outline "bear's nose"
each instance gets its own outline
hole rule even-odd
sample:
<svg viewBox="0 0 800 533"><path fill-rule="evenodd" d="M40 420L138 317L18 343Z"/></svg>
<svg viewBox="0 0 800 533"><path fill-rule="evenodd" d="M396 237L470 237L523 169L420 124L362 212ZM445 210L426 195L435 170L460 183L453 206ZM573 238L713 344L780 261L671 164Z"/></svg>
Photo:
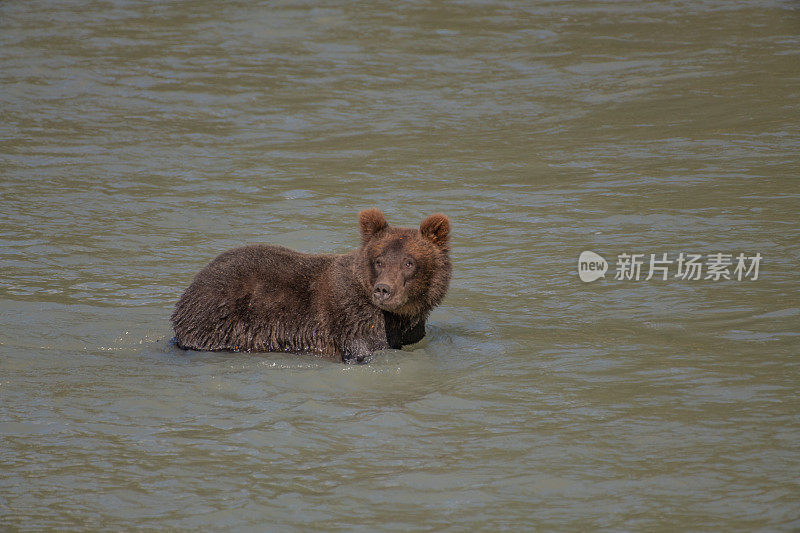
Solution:
<svg viewBox="0 0 800 533"><path fill-rule="evenodd" d="M380 284L375 285L373 293L376 300L381 302L387 300L391 295L391 289L388 285L383 283L378 283Z"/></svg>

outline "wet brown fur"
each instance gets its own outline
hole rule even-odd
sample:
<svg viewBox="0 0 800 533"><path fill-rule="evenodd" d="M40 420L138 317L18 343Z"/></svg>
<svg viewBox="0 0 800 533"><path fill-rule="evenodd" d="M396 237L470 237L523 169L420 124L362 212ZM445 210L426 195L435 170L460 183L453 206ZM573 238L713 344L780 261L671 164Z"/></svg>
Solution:
<svg viewBox="0 0 800 533"><path fill-rule="evenodd" d="M172 315L176 344L184 349L311 353L347 362L362 362L374 351L418 342L425 334L425 322L430 311L442 301L449 285L451 266L449 258L449 219L441 214L431 215L422 222L419 230L389 226L380 210L368 209L359 213L361 247L347 254L305 254L282 247L260 244L250 245L222 253L197 274L178 302Z"/></svg>

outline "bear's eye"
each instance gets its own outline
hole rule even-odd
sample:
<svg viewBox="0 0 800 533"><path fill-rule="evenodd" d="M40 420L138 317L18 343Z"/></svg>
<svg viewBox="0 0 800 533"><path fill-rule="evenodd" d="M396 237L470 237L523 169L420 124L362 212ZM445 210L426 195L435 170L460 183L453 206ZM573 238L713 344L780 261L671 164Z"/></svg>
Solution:
<svg viewBox="0 0 800 533"><path fill-rule="evenodd" d="M379 260L375 260L374 264L376 268L382 268L383 266L383 264L382 260L378 259Z"/></svg>
<svg viewBox="0 0 800 533"><path fill-rule="evenodd" d="M411 269L414 268L414 263L411 259L407 259L404 264L404 265L407 269Z"/></svg>

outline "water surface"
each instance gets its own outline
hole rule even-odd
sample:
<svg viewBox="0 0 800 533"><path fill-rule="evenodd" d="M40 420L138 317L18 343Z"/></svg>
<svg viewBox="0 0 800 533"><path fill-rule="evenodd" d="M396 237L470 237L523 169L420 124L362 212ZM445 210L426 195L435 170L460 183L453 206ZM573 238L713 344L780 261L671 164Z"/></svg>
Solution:
<svg viewBox="0 0 800 533"><path fill-rule="evenodd" d="M798 337L800 86L800 12L791 1L491 2L326 3L2 2L0 11L0 522L4 529L403 530L593 530L797 530L800 526L800 447ZM435 211L452 219L454 276L448 299L430 316L428 336L418 345L378 354L370 365L349 367L301 355L183 353L170 345L169 313L195 272L222 250L252 242L270 242L309 252L346 252L358 244L357 211L375 205L394 223L413 226ZM677 256L681 253L763 255L758 280L614 280L615 259L625 252ZM591 249L611 263L605 279L581 283L576 258Z"/></svg>

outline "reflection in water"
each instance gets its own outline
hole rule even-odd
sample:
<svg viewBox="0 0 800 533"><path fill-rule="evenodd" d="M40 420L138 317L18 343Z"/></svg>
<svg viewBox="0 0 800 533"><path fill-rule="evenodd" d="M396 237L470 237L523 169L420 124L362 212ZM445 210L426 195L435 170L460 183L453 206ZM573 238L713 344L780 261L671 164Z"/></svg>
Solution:
<svg viewBox="0 0 800 533"><path fill-rule="evenodd" d="M426 3L317 7L292 3L163 4L110 2L90 6L12 1L0 4L0 435L2 523L13 529L145 527L235 529L430 528L797 529L797 286L798 14L792 2L726 2ZM306 356L185 353L170 345L170 309L195 272L221 251L249 242L268 242L310 252L342 252L355 246L357 210L374 205L406 225L438 210L453 219L454 283L443 306L433 313L427 338L407 350L382 353L367 367L346 367ZM740 253L763 256L758 281L666 280L578 280L575 260L586 249L612 261L620 254Z"/></svg>

